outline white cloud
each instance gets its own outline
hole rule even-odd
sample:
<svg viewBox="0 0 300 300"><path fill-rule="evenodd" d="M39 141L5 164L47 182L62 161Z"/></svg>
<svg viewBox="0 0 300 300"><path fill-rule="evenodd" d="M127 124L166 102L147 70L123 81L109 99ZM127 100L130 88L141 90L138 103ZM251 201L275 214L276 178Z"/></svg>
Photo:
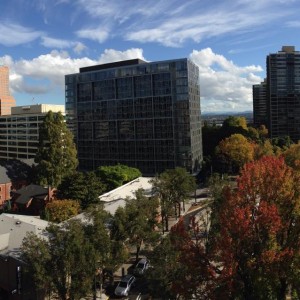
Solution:
<svg viewBox="0 0 300 300"><path fill-rule="evenodd" d="M99 59L99 63L104 63L113 62L131 59L135 59L138 58L146 61L146 60L143 56L143 50L139 48L133 48L124 51L120 51L112 49L106 49L105 48L104 53L102 53Z"/></svg>
<svg viewBox="0 0 300 300"><path fill-rule="evenodd" d="M109 37L104 34L105 38L103 38L103 32L98 39L96 34L100 28L105 28L105 33L109 31L124 38L126 40L141 42L157 42L166 46L177 47L189 40L199 43L204 39L235 33L241 34L252 31L256 28L260 29L265 25L292 15L295 11L288 4L289 0L277 0L273 1L269 0L252 1L248 0L234 1L228 3L228 1L213 1L208 5L207 1L190 0L184 3L178 0L137 1L131 0L126 1L112 0L108 1L104 0L79 0L75 3L78 5L78 10L87 13L90 18L89 22L92 29L83 29L79 31L80 37L85 37L101 42ZM99 24L95 30L92 25L96 22Z"/></svg>
<svg viewBox="0 0 300 300"><path fill-rule="evenodd" d="M3 22L1 23L0 24L0 44L7 46L15 46L31 42L43 35L43 32L34 30L26 27L21 26L17 24L8 22Z"/></svg>
<svg viewBox="0 0 300 300"><path fill-rule="evenodd" d="M194 63L198 65L200 74L200 90L202 111L206 112L215 111L230 111L234 110L239 111L248 110L252 110L252 85L261 82L262 78L254 73L262 72L264 70L259 66L246 66L242 67L238 66L231 61L226 59L223 55L216 54L209 48L199 50L195 50L190 54L190 58Z"/></svg>
<svg viewBox="0 0 300 300"><path fill-rule="evenodd" d="M77 42L73 49L73 50L76 54L80 54L88 48L82 43L81 42Z"/></svg>
<svg viewBox="0 0 300 300"><path fill-rule="evenodd" d="M240 66L223 56L215 53L209 48L199 50L195 50L190 54L189 58L199 66L200 76L200 84L201 106L203 112L215 111L240 111L252 109L252 85L263 81L259 74L263 69L259 66ZM138 58L148 61L143 57L143 50L139 48L132 48L122 51L111 49L107 49L102 52L97 60L93 60L87 57L79 58L71 58L67 51L52 51L48 54L42 55L30 60L23 59L15 61L9 56L0 57L2 62L10 67L10 73L11 87L12 91L21 93L30 94L30 97L41 94L51 93L53 89L59 89L61 92L61 102L64 103L64 76L67 74L79 73L79 68L99 64Z"/></svg>
<svg viewBox="0 0 300 300"><path fill-rule="evenodd" d="M55 49L64 49L73 48L73 51L77 54L79 55L80 54L85 50L88 48L83 44L84 43L72 41L59 39L51 38L43 35L41 44L45 47Z"/></svg>
<svg viewBox="0 0 300 300"><path fill-rule="evenodd" d="M49 48L54 48L63 49L72 47L74 44L75 43L67 40L66 40L51 38L43 35L41 44L46 47Z"/></svg>
<svg viewBox="0 0 300 300"><path fill-rule="evenodd" d="M82 29L76 32L76 35L81 38L89 39L102 43L107 39L109 35L109 31L103 28L99 27L95 28L90 28Z"/></svg>
<svg viewBox="0 0 300 300"><path fill-rule="evenodd" d="M292 21L290 21L286 22L286 25L287 27L300 28L300 21L296 20Z"/></svg>
<svg viewBox="0 0 300 300"><path fill-rule="evenodd" d="M98 64L130 59L139 58L144 59L143 54L143 50L133 48L123 51L119 51L112 49L106 49L100 56L98 60L93 60L87 57L79 58L71 58L67 52L54 50L47 54L39 56L30 60L23 59L15 61L9 56L0 57L1 62L10 67L10 87L13 93L16 92L34 95L39 94L51 93L51 89L59 88L61 91L62 97L61 101L64 102L64 79L66 74L79 73L79 68Z"/></svg>

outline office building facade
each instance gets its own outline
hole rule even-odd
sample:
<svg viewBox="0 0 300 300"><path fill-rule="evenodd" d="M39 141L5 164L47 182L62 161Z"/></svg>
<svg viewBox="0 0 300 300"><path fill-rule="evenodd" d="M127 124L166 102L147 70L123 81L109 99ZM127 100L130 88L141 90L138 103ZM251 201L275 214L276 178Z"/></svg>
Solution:
<svg viewBox="0 0 300 300"><path fill-rule="evenodd" d="M295 51L295 47L291 46L283 46L281 51L267 56L267 90L268 112L268 125L269 133L271 138L289 136L293 141L297 142L300 138L300 51Z"/></svg>
<svg viewBox="0 0 300 300"><path fill-rule="evenodd" d="M39 139L39 126L43 121L48 111L59 112L65 115L65 106L63 105L35 104L37 105L11 107L11 115L4 116L0 116L0 158L5 159L33 159L37 151Z"/></svg>
<svg viewBox="0 0 300 300"><path fill-rule="evenodd" d="M256 127L263 125L268 126L267 102L267 85L266 78L264 81L259 84L253 85L253 122Z"/></svg>
<svg viewBox="0 0 300 300"><path fill-rule="evenodd" d="M92 170L100 166L121 163L138 168L145 174L155 174L178 166L184 167L191 172L198 171L202 158L202 147L199 78L198 67L187 59L182 59L148 63L138 59L82 68L79 73L66 75L65 79L66 97L66 117L68 126L73 132L76 140L80 169Z"/></svg>
<svg viewBox="0 0 300 300"><path fill-rule="evenodd" d="M15 106L16 104L15 99L10 95L9 86L9 68L6 66L0 66L0 116L5 115L10 115L11 113L11 107Z"/></svg>

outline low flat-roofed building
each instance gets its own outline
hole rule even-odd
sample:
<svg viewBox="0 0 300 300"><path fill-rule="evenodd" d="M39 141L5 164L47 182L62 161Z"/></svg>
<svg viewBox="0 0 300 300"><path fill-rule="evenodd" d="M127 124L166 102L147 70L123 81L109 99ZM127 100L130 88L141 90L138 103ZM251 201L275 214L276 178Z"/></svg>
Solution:
<svg viewBox="0 0 300 300"><path fill-rule="evenodd" d="M114 215L118 207L125 207L126 199L135 197L135 193L140 189L143 189L145 194L150 197L152 194L152 188L151 177L140 177L136 179L109 192L99 196L99 200L104 204L104 209L111 214Z"/></svg>
<svg viewBox="0 0 300 300"><path fill-rule="evenodd" d="M39 237L47 239L47 234L45 230L48 225L47 221L42 220L37 217L8 214L1 214L0 217L0 294L0 298L8 300L13 299L21 300L38 299L45 299L42 297L38 297L33 288L28 276L25 276L23 269L23 264L20 258L20 250L23 240L29 232L36 234Z"/></svg>
<svg viewBox="0 0 300 300"><path fill-rule="evenodd" d="M12 115L0 116L0 158L9 159L30 159L34 158L37 151L39 136L39 126L43 121L48 111L51 111L55 113L60 112L64 115L65 113L65 105L36 104L34 105L12 107L11 109Z"/></svg>

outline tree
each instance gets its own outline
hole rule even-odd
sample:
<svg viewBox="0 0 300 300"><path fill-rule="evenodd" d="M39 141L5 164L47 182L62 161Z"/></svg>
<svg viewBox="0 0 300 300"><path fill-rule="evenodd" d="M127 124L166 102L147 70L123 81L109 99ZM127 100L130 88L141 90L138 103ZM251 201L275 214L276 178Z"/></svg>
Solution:
<svg viewBox="0 0 300 300"><path fill-rule="evenodd" d="M228 127L240 127L245 130L248 130L246 119L245 117L237 116L228 116L223 122L223 127L227 128Z"/></svg>
<svg viewBox="0 0 300 300"><path fill-rule="evenodd" d="M112 229L112 235L116 239L126 241L131 246L135 245L136 249L136 262L138 259L142 244L148 245L152 245L158 240L159 234L155 230L158 224L158 212L159 202L157 197L146 197L142 189L135 192L135 198L130 199L126 199L126 203L125 208L119 208L114 218Z"/></svg>
<svg viewBox="0 0 300 300"><path fill-rule="evenodd" d="M82 209L86 209L88 206L99 203L99 196L106 190L104 185L95 174L94 172L89 172L85 173L81 172L75 172L72 174L64 177L61 183L58 187L57 197L60 199L69 199L78 200Z"/></svg>
<svg viewBox="0 0 300 300"><path fill-rule="evenodd" d="M46 115L44 120L39 129L39 144L35 159L36 165L36 180L38 184L56 187L60 184L61 180L66 176L74 172L78 164L76 148L74 143L72 134L68 129L61 113L54 113L50 110Z"/></svg>
<svg viewBox="0 0 300 300"><path fill-rule="evenodd" d="M21 259L26 263L25 267L25 271L26 275L32 277L35 288L37 292L41 291L42 292L50 293L52 289L52 285L51 276L49 272L49 264L51 261L51 256L49 250L47 241L38 237L33 233L28 233L26 237L23 242L21 249L22 254Z"/></svg>
<svg viewBox="0 0 300 300"><path fill-rule="evenodd" d="M267 139L260 143L255 145L254 154L255 159L259 159L263 157L264 156L271 156L275 155L274 148L269 139Z"/></svg>
<svg viewBox="0 0 300 300"><path fill-rule="evenodd" d="M246 163L252 161L254 158L254 144L248 141L243 135L239 134L234 134L229 137L221 141L216 150L217 156L223 159L225 163L227 163L232 170L235 171L242 167Z"/></svg>
<svg viewBox="0 0 300 300"><path fill-rule="evenodd" d="M118 165L112 166L103 166L99 167L96 171L96 175L100 178L101 182L102 182L106 185L107 191L109 191L116 188L141 176L142 175L140 171L138 169L126 166L127 165L116 164Z"/></svg>
<svg viewBox="0 0 300 300"><path fill-rule="evenodd" d="M170 213L171 207L174 206L175 214L176 218L180 213L181 207L180 203L182 202L182 207L184 211L184 204L185 200L189 198L192 192L194 192L196 188L195 178L186 171L186 169L177 167L178 168L167 170L155 177L152 181L153 189L153 193L158 195L160 200L163 229L164 230L168 231L168 217Z"/></svg>
<svg viewBox="0 0 300 300"><path fill-rule="evenodd" d="M300 171L300 142L296 143L298 144L293 144L287 149L283 152L283 156L287 165L288 165L296 170Z"/></svg>
<svg viewBox="0 0 300 300"><path fill-rule="evenodd" d="M299 261L300 217L299 203L300 199L300 179L299 174L285 164L283 158L271 157L264 157L257 161L249 163L244 166L238 179L236 192L227 188L223 204L219 209L221 233L215 240L214 259L215 265L221 265L220 274L216 291L218 297L228 298L259 299L285 299L290 284L293 290L298 288Z"/></svg>
<svg viewBox="0 0 300 300"><path fill-rule="evenodd" d="M47 229L49 240L45 241L31 234L25 238L22 248L24 260L30 267L34 275L36 286L43 286L47 281L52 287L54 293L58 295L59 299L65 300L70 299L78 300L91 292L95 271L95 263L96 259L94 249L85 234L85 226L78 221L70 221L61 226L52 226ZM40 260L34 260L37 255L30 257L36 250L42 259ZM39 245L43 245L43 252L40 254ZM45 253L45 258L41 255ZM44 279L41 277L46 275Z"/></svg>
<svg viewBox="0 0 300 300"><path fill-rule="evenodd" d="M78 214L80 210L80 206L78 202L78 201L73 200L66 199L62 200L55 200L47 204L45 208L45 215L47 220L55 223L59 223L68 219Z"/></svg>
<svg viewBox="0 0 300 300"><path fill-rule="evenodd" d="M153 296L163 296L163 299L212 299L210 296L213 289L213 281L215 278L214 266L210 261L203 244L200 240L193 240L192 237L185 227L182 217L177 224L172 227L169 235L163 238L161 242L154 250L150 256L152 267L146 274L149 283L149 287ZM197 226L194 222L193 226Z"/></svg>

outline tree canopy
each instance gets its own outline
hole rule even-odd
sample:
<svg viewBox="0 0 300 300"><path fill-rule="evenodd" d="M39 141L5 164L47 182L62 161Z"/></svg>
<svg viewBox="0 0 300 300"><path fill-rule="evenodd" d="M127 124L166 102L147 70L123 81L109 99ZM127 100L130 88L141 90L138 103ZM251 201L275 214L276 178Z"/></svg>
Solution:
<svg viewBox="0 0 300 300"><path fill-rule="evenodd" d="M68 219L78 214L80 210L80 206L78 202L78 201L73 200L66 199L62 200L52 200L54 201L48 203L45 208L45 218L49 221L56 223L59 223Z"/></svg>
<svg viewBox="0 0 300 300"><path fill-rule="evenodd" d="M96 176L94 172L89 172L85 173L81 172L74 172L74 173L64 177L62 181L58 187L57 196L60 199L71 199L79 201L80 205L82 209L86 209L88 206L93 205L99 203L99 197L105 190L105 186L100 179Z"/></svg>
<svg viewBox="0 0 300 300"><path fill-rule="evenodd" d="M96 174L100 179L106 186L106 190L109 191L116 188L141 176L142 175L140 171L138 169L126 166L127 165L118 164L117 165L111 166L102 166L100 167L96 170Z"/></svg>
<svg viewBox="0 0 300 300"><path fill-rule="evenodd" d="M159 202L157 197L147 197L142 189L135 192L135 198L127 199L126 204L124 208L119 207L113 220L111 233L114 238L120 241L127 241L128 245L136 247L136 260L138 259L140 250L143 244L148 245L154 244L158 239L159 235L155 228L158 226Z"/></svg>
<svg viewBox="0 0 300 300"><path fill-rule="evenodd" d="M298 174L285 164L283 158L271 157L264 157L259 160L249 163L244 166L238 179L237 191L227 190L224 195L223 205L219 208L221 234L217 236L214 244L215 248L214 262L223 266L218 278L216 291L227 297L242 297L246 299L284 299L288 292L288 287L290 284L293 290L297 290L299 298L299 265L300 211L299 207L300 195L300 179Z"/></svg>
<svg viewBox="0 0 300 300"><path fill-rule="evenodd" d="M60 112L56 113L49 111L46 115L44 120L39 129L39 144L35 159L36 165L36 180L38 184L56 187L60 184L61 180L66 176L73 173L77 167L78 163L77 157L77 153L72 134L67 127L63 116Z"/></svg>
<svg viewBox="0 0 300 300"><path fill-rule="evenodd" d="M190 174L183 168L178 167L174 169L169 169L165 171L157 176L152 180L153 188L153 192L158 195L161 203L161 209L163 228L168 232L168 217L170 212L173 205L176 217L180 214L180 209L184 210L184 202L190 197L191 193L195 191L196 186L196 182L194 177ZM182 207L180 206L182 201Z"/></svg>
<svg viewBox="0 0 300 300"><path fill-rule="evenodd" d="M254 144L248 141L247 138L240 134L234 134L229 137L221 141L216 150L216 154L221 158L228 164L232 166L233 169L240 168L246 163L252 161L254 158Z"/></svg>

